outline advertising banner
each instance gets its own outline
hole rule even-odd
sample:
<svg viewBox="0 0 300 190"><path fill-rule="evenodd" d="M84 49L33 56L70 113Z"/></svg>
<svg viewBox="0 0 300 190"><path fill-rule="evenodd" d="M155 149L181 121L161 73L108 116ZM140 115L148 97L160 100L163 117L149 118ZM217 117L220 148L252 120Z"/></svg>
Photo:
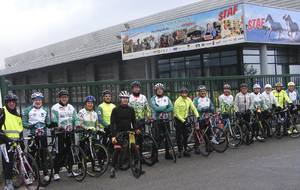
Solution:
<svg viewBox="0 0 300 190"><path fill-rule="evenodd" d="M260 42L286 43L295 43L299 44L300 42L299 32L300 16L300 12L265 7L246 4L244 5L245 11L246 35L247 41Z"/></svg>
<svg viewBox="0 0 300 190"><path fill-rule="evenodd" d="M244 29L242 5L234 5L232 6L212 11L194 15L176 19L131 30L125 31L121 33L122 45L122 54L123 60L133 59L136 58L183 51L231 44L243 42L245 41L244 36Z"/></svg>

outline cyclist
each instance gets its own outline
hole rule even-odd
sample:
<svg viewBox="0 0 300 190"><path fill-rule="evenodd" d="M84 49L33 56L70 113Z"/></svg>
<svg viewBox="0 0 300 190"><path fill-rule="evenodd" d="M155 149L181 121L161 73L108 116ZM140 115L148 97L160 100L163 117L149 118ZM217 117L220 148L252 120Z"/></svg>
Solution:
<svg viewBox="0 0 300 190"><path fill-rule="evenodd" d="M134 109L128 105L130 94L126 91L122 91L119 95L120 101L120 105L116 107L112 110L111 119L111 123L110 128L112 135L112 142L114 145L114 152L112 158L112 164L110 172L110 177L115 177L115 168L118 162L118 157L121 151L122 146L123 142L118 139L117 140L118 133L130 130L131 130L131 125L135 131L136 129L138 134L141 132L137 129L136 121L136 117Z"/></svg>
<svg viewBox="0 0 300 190"><path fill-rule="evenodd" d="M247 91L248 89L248 85L246 83L242 83L240 87L241 87L241 92L237 93L235 99L235 103L237 114L240 112L244 112L244 116L243 119L248 122L250 122L251 113L250 108L252 102L251 101L250 95Z"/></svg>
<svg viewBox="0 0 300 190"><path fill-rule="evenodd" d="M198 95L193 101L193 103L197 110L199 114L200 119L199 126L200 128L204 129L207 127L205 114L208 112L211 112L211 114L214 110L214 106L211 100L206 95L207 90L205 85L200 85L198 88ZM198 145L196 142L196 138L195 141L194 145L195 153L195 154L199 154L200 152L199 148L198 150ZM216 141L213 136L213 142L217 142ZM206 135L209 137L210 137L210 133ZM207 130L208 133L211 131L209 130Z"/></svg>
<svg viewBox="0 0 300 190"><path fill-rule="evenodd" d="M5 96L5 106L2 108L0 108L0 122L1 126L0 135L0 143L5 145L6 150L7 150L11 147L7 144L13 140L17 140L21 137L23 129L23 127L20 116L16 109L18 97L13 94L9 94ZM13 183L12 184L13 162L13 152L7 152L8 158L9 158L9 162L8 164L5 160L4 154L2 152L2 159L3 171L5 179L5 185L6 185L5 189L12 190L14 190ZM3 152L3 147L1 147L1 148ZM23 145L22 149L25 146Z"/></svg>
<svg viewBox="0 0 300 190"><path fill-rule="evenodd" d="M287 88L286 92L292 102L295 104L297 103L297 100L300 100L300 96L299 93L295 88L295 83L293 82L289 82L288 85L288 90Z"/></svg>
<svg viewBox="0 0 300 190"><path fill-rule="evenodd" d="M155 138L156 142L160 143L164 139L161 139L161 131L163 132L165 141L165 159L173 159L171 155L169 153L169 148L167 143L166 132L164 126L163 120L168 120L169 118L169 113L173 111L174 107L169 97L164 95L164 85L161 83L157 83L154 87L156 94L150 100L150 105L153 111L154 117L151 118L156 118L156 123L155 130L156 130L155 134L156 134ZM171 130L169 128L169 123L167 123L167 130Z"/></svg>
<svg viewBox="0 0 300 190"><path fill-rule="evenodd" d="M250 108L254 111L260 110L263 111L267 109L267 106L266 106L264 98L260 92L261 86L258 84L254 84L253 88L253 92L250 94L251 100L251 104Z"/></svg>
<svg viewBox="0 0 300 190"><path fill-rule="evenodd" d="M93 110L94 104L94 102L97 100L92 96L87 96L85 99L85 108L81 109L78 113L77 117L79 118L80 124L81 127L86 130L90 130L97 131L99 130L98 123L98 117L97 113ZM85 147L85 140L83 133L80 133L79 136L80 146L84 151Z"/></svg>
<svg viewBox="0 0 300 190"><path fill-rule="evenodd" d="M187 151L187 128L189 124L186 119L188 115L188 114L190 107L196 116L198 121L200 121L199 113L198 112L190 98L188 96L188 90L185 86L180 89L180 94L181 96L175 101L174 105L174 109L175 115L174 114L176 125L176 138L178 149L179 155L178 153L178 158L179 158L183 157L181 156L190 157L190 155ZM183 149L182 146L182 135L183 137ZM184 151L183 153L181 152Z"/></svg>
<svg viewBox="0 0 300 190"><path fill-rule="evenodd" d="M109 133L110 126L110 119L113 108L117 107L112 103L111 102L111 92L108 90L104 90L102 94L103 96L103 100L104 102L99 105L97 110L98 114L98 119L100 123L100 128L105 128L103 129L107 132L105 133Z"/></svg>
<svg viewBox="0 0 300 190"><path fill-rule="evenodd" d="M219 96L219 100L220 110L219 108L220 118L221 116L219 123L220 128L224 129L223 128L224 124L222 120L224 118L228 118L232 108L233 112L236 112L236 107L234 103L234 100L232 95L230 95L231 90L231 86L229 84L225 84L223 87L223 94ZM229 131L228 129L227 137L229 138Z"/></svg>
<svg viewBox="0 0 300 190"><path fill-rule="evenodd" d="M55 172L53 179L56 181L60 180L60 178L59 173L63 155L70 152L71 140L72 137L74 140L74 135L67 135L65 136L61 131L65 130L70 132L70 131L74 130L75 125L77 129L78 128L81 128L79 120L75 109L72 105L68 103L69 98L69 94L67 90L62 90L58 93L59 99L59 103L56 104L52 106L51 111L51 121L56 123L56 126L54 127L58 132L57 136L56 137L56 148L57 146L56 153L54 163L54 174ZM68 155L68 162L71 169L72 166L71 155ZM71 177L76 174L69 173L67 177Z"/></svg>
<svg viewBox="0 0 300 190"><path fill-rule="evenodd" d="M150 108L146 97L145 95L140 94L140 90L141 86L140 82L136 81L135 81L131 83L132 93L130 96L128 105L133 108L134 108L137 121L144 122L145 122L145 115L147 115L147 119L152 121ZM144 126L143 127L144 129Z"/></svg>
<svg viewBox="0 0 300 190"><path fill-rule="evenodd" d="M43 94L39 92L34 92L31 96L31 98L33 102L33 104L25 109L22 117L22 121L23 127L27 129L27 135L29 136L33 136L38 135L35 139L35 144L29 146L33 142L29 141L28 142L28 150L30 154L34 157L35 157L36 149L36 144L39 144L39 140L41 143L41 147L38 148L47 148L47 128L50 124L50 120L48 114L48 110L44 107L42 105ZM45 175L44 178L45 181L49 181L51 176Z"/></svg>
<svg viewBox="0 0 300 190"><path fill-rule="evenodd" d="M280 107L280 106L277 99L271 91L272 87L270 84L266 84L265 86L265 90L262 94L263 97L265 101L265 103L267 107L267 108L271 108L274 106L272 106L273 104L277 106L275 107Z"/></svg>
<svg viewBox="0 0 300 190"><path fill-rule="evenodd" d="M282 91L282 84L279 82L277 82L275 86L276 86L276 90L273 90L272 92L277 99L279 104L281 108L284 108L284 101L286 101L291 104L292 104L292 102L287 94L283 89Z"/></svg>

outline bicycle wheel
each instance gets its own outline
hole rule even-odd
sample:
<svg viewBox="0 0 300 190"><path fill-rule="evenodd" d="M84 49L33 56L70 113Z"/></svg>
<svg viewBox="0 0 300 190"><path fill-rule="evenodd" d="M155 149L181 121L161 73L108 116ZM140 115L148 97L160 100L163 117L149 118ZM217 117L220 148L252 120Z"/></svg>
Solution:
<svg viewBox="0 0 300 190"><path fill-rule="evenodd" d="M158 157L158 150L157 145L154 139L150 135L146 134L144 134L142 138L142 144L139 149L141 154L141 157L144 163L145 163L149 166L150 166L154 165L157 161Z"/></svg>
<svg viewBox="0 0 300 190"><path fill-rule="evenodd" d="M277 123L275 129L274 133L273 134L274 137L278 139L281 139L284 135L284 125L281 123Z"/></svg>
<svg viewBox="0 0 300 190"><path fill-rule="evenodd" d="M19 173L21 177L23 184L28 190L39 189L40 181L40 179L39 170L35 160L34 159L29 153L25 153L25 152L21 154L23 165L20 160L19 169Z"/></svg>
<svg viewBox="0 0 300 190"><path fill-rule="evenodd" d="M300 137L300 120L299 116L297 116L291 119L290 120L290 128L291 134L290 132L290 137L295 138L296 138Z"/></svg>
<svg viewBox="0 0 300 190"><path fill-rule="evenodd" d="M51 179L53 175L53 161L50 152L45 148L41 148L40 151L37 151L36 160L40 173L40 180L41 186L45 187L49 185L51 181Z"/></svg>
<svg viewBox="0 0 300 190"><path fill-rule="evenodd" d="M93 146L93 150L89 151L89 154L87 164L87 174L90 176L94 177L98 177L102 175L107 169L109 161L108 151L107 150L105 146L101 144L94 144ZM93 153L93 157L92 155Z"/></svg>
<svg viewBox="0 0 300 190"><path fill-rule="evenodd" d="M267 132L269 129L270 128L268 123L267 121L263 119L263 121L262 119L260 123L258 120L257 125L258 129L256 129L256 139L260 142L264 142L268 140L268 136Z"/></svg>
<svg viewBox="0 0 300 190"><path fill-rule="evenodd" d="M238 148L242 143L243 138L243 134L242 130L240 126L234 123L230 124L231 126L231 130L229 139L228 144L229 142L228 146L231 148ZM229 128L228 129L229 131Z"/></svg>
<svg viewBox="0 0 300 190"><path fill-rule="evenodd" d="M225 133L222 128L217 127L213 126L207 130L211 130L211 133L209 137L210 142L211 146L211 150L214 150L219 153L222 153L226 151L228 147L228 139Z"/></svg>
<svg viewBox="0 0 300 190"><path fill-rule="evenodd" d="M19 171L19 159L18 161L14 160L13 168L12 177L12 181L14 185L14 186L18 186L18 187L22 185L23 181L22 183L22 179Z"/></svg>
<svg viewBox="0 0 300 190"><path fill-rule="evenodd" d="M202 155L206 157L210 154L210 142L206 134L201 130L197 130L196 132L195 130L195 142L197 145L197 147Z"/></svg>
<svg viewBox="0 0 300 190"><path fill-rule="evenodd" d="M250 125L251 124L246 121L244 121L242 127L241 125L243 132L243 141L246 145L250 145L252 141L253 137L253 133L252 129Z"/></svg>
<svg viewBox="0 0 300 190"><path fill-rule="evenodd" d="M137 144L131 143L130 154L130 166L132 170L134 177L139 178L141 176L142 172L142 167L141 163L140 154L138 149L136 145Z"/></svg>
<svg viewBox="0 0 300 190"><path fill-rule="evenodd" d="M174 162L176 163L176 154L173 142L172 141L171 137L169 133L170 132L166 132L166 136L169 149L169 151L172 157Z"/></svg>
<svg viewBox="0 0 300 190"><path fill-rule="evenodd" d="M72 155L72 166L71 171L74 177L77 181L81 181L85 178L86 174L86 169L87 167L85 155L83 151L79 146L75 145L71 145L71 154L69 155Z"/></svg>

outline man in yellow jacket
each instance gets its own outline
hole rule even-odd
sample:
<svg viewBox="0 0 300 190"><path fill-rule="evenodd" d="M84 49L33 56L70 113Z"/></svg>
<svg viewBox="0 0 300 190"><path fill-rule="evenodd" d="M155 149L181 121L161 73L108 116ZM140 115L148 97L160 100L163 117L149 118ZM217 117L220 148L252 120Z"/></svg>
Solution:
<svg viewBox="0 0 300 190"><path fill-rule="evenodd" d="M284 101L286 101L291 104L292 104L292 102L287 94L283 89L282 91L282 84L279 82L277 82L275 86L276 86L276 89L272 91L272 92L277 99L281 108L284 108Z"/></svg>
<svg viewBox="0 0 300 190"><path fill-rule="evenodd" d="M181 96L175 101L174 107L175 115L174 114L176 125L176 138L178 149L179 155L178 153L178 158L182 158L182 155L186 157L190 157L190 155L187 151L187 128L189 124L186 120L189 112L189 108L191 108L193 112L196 116L199 122L200 119L199 114L192 101L188 96L188 89L184 87L183 86L180 90L180 92ZM181 134L183 137L183 143L184 153L182 154L182 142Z"/></svg>
<svg viewBox="0 0 300 190"><path fill-rule="evenodd" d="M0 139L2 155L2 160L3 168L5 179L6 186L5 189L13 190L14 189L12 181L13 163L13 152L7 152L7 150L11 147L7 144L12 141L18 140L21 136L22 130L23 132L23 127L20 115L19 114L16 109L18 97L16 95L12 94L8 94L5 98L5 106L2 108L0 108L0 122L1 126L0 135ZM6 162L6 158L5 160L4 154L9 157L9 162ZM22 148L24 148L24 145L22 145ZM6 152L5 150L6 147Z"/></svg>

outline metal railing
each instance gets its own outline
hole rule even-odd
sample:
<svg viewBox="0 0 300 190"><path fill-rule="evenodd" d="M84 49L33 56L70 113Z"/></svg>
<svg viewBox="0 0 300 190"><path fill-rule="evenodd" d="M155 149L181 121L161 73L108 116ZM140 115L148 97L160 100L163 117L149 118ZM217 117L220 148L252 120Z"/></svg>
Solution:
<svg viewBox="0 0 300 190"><path fill-rule="evenodd" d="M93 95L97 100L95 104L95 109L102 101L102 92L107 89L112 91L112 103L119 104L118 95L121 90L131 91L130 85L132 81L122 81L90 82L73 83L53 84L24 85L10 86L6 84L4 76L0 76L1 84L1 91L3 106L4 104L4 96L9 92L15 93L19 98L18 105L20 112L32 104L31 98L30 97L33 92L38 91L42 92L44 95L43 106L50 110L51 106L58 102L58 92L63 89L69 90L70 95L69 102L74 106L77 111L84 107L84 100L86 96ZM218 105L218 98L223 92L223 85L226 83L230 84L232 88L231 94L235 97L236 93L240 92L240 83L247 83L249 92L252 92L252 87L255 83L259 83L262 87L266 84L271 84L274 88L275 82L282 82L283 86L286 87L287 82L292 81L296 83L296 89L299 90L300 79L300 75L261 75L257 76L224 76L193 78L167 79L139 80L142 84L141 93L146 95L149 101L154 94L153 86L157 83L160 82L165 85L165 89L164 93L174 102L180 95L179 90L183 85L189 89L189 97L193 98L198 95L197 88L200 84L206 85L207 89L207 94L213 102L216 108Z"/></svg>

